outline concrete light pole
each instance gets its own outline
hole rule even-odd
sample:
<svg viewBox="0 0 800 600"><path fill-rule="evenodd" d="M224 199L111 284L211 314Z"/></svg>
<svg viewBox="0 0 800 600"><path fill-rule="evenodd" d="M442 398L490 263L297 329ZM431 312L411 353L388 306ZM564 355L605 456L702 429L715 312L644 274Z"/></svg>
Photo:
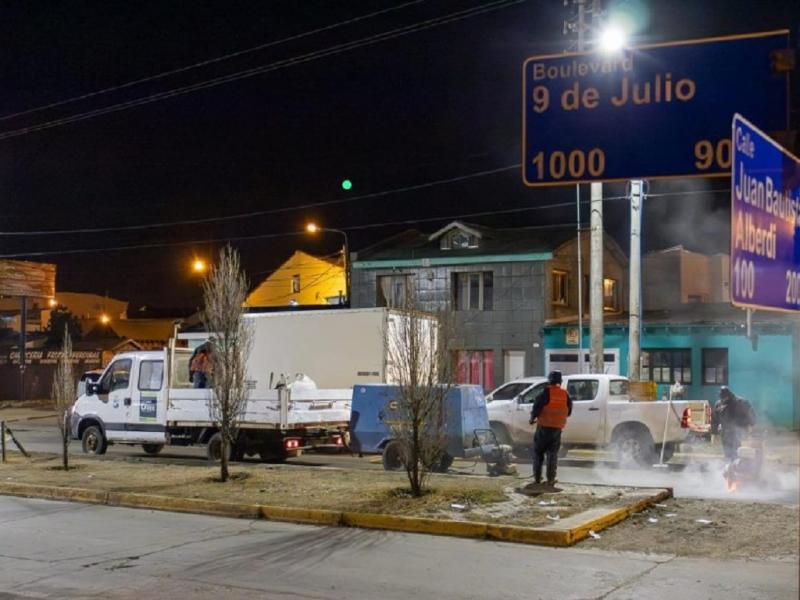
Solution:
<svg viewBox="0 0 800 600"><path fill-rule="evenodd" d="M642 204L645 196L644 191L644 180L632 180L631 185L630 228L629 299L629 342L628 375L631 382L640 382L641 324L641 232Z"/></svg>
<svg viewBox="0 0 800 600"><path fill-rule="evenodd" d="M604 373L604 352L603 277L603 184L599 182L591 182L590 187L591 198L590 203L590 348L590 373ZM595 33L599 30L601 23L601 0L592 0L592 28Z"/></svg>

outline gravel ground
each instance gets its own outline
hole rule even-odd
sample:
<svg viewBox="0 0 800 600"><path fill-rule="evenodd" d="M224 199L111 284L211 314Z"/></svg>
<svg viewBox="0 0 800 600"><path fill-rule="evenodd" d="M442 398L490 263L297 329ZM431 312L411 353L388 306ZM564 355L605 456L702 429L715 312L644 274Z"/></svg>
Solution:
<svg viewBox="0 0 800 600"><path fill-rule="evenodd" d="M731 500L689 499L671 499L635 515L617 525L602 532L600 540L588 539L581 546L612 550L646 552L656 554L672 554L682 556L698 556L727 559L784 559L797 561L799 557L800 539L799 535L800 515L798 506L791 506L737 501L733 492ZM697 523L698 518L711 523Z"/></svg>

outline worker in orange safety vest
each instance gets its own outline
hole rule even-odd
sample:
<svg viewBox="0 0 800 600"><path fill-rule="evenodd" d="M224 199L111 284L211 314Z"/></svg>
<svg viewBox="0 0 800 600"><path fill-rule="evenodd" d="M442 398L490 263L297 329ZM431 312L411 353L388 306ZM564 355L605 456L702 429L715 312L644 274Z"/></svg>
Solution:
<svg viewBox="0 0 800 600"><path fill-rule="evenodd" d="M556 482L557 463L561 440L561 433L567 422L567 418L572 414L572 400L567 393L561 386L562 380L562 373L556 369L548 375L548 384L535 401L531 413L530 424L539 423L533 438L533 478L536 483L541 483L543 464L546 456L547 462L547 484L552 487Z"/></svg>

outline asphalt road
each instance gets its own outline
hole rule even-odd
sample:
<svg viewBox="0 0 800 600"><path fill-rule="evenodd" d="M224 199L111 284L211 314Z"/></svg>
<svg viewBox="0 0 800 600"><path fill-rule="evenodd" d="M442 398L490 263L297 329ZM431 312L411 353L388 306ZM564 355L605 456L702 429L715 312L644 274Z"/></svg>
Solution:
<svg viewBox="0 0 800 600"><path fill-rule="evenodd" d="M798 594L798 565L787 562L740 562L664 556L608 553L596 550L558 549L421 535L351 529L326 528L5 497L0 498L0 599L25 598L103 598L116 599L161 598L292 599L405 600L409 598L468 599L601 598L611 600L641 598L690 600L723 597L727 600L796 598Z"/></svg>
<svg viewBox="0 0 800 600"><path fill-rule="evenodd" d="M679 454L663 469L654 468L640 469L621 468L603 452L572 452L559 461L558 479L563 482L593 484L627 485L653 487L672 487L676 496L683 497L719 498L733 500L773 502L791 504L800 504L800 469L796 466L772 466L767 470L765 481L759 484L743 485L733 494L727 491L722 475L723 464L720 459ZM107 454L97 460L119 459L133 456L146 461L168 461L189 466L205 465L205 450L199 447L167 447L156 457L147 456L139 446L115 445L109 447ZM59 434L53 418L14 422L14 431L26 449L36 452L61 453ZM382 470L379 458L367 456L361 458L347 454L309 453L289 460L289 464L317 467ZM486 475L485 466L480 462L456 460L450 471L467 475ZM521 457L517 461L520 477L526 478L531 476L530 460ZM82 454L79 442L73 440L70 451L77 455Z"/></svg>

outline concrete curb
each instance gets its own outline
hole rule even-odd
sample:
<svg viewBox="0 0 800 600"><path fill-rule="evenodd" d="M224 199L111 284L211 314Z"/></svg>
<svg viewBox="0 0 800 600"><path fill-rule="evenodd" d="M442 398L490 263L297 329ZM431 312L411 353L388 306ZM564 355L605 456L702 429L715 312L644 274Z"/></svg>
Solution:
<svg viewBox="0 0 800 600"><path fill-rule="evenodd" d="M589 530L597 532L621 521L631 515L672 496L672 489L667 489L622 508L600 507L586 511L544 527L531 527L368 513L233 503L210 500L133 493L84 489L9 482L0 482L0 494L13 496L88 503L117 507L137 508L259 520L264 520L328 526L341 526L440 535L560 547L570 546L589 536Z"/></svg>

